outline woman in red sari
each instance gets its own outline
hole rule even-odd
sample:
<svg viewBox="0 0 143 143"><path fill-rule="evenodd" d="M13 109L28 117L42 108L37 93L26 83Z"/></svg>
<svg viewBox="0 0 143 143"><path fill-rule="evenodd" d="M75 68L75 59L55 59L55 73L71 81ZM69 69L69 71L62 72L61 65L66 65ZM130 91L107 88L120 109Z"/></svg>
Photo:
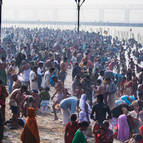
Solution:
<svg viewBox="0 0 143 143"><path fill-rule="evenodd" d="M95 135L95 143L113 143L113 133L109 128L109 121L107 120L106 119L103 123L102 127L101 128L97 122L96 121L93 132Z"/></svg>
<svg viewBox="0 0 143 143"><path fill-rule="evenodd" d="M26 124L23 130L21 135L21 139L22 143L40 143L39 131L38 130L37 122L35 116L36 118L36 114L34 108L30 107L28 109L28 117L26 121Z"/></svg>
<svg viewBox="0 0 143 143"><path fill-rule="evenodd" d="M98 122L99 121L96 121L93 129L93 133L95 136L95 143L99 143L99 139L101 135L102 130Z"/></svg>
<svg viewBox="0 0 143 143"><path fill-rule="evenodd" d="M77 115L76 114L72 114L71 117L71 121L67 123L66 127L65 128L65 133L64 137L65 143L72 143L72 141L74 137L75 132L79 129L79 126L77 120L76 122L77 118Z"/></svg>

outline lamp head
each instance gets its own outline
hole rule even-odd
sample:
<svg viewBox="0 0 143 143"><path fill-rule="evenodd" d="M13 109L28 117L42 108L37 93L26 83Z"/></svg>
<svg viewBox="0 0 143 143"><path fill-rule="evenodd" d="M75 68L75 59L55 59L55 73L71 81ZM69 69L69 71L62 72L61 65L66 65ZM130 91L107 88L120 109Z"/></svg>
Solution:
<svg viewBox="0 0 143 143"><path fill-rule="evenodd" d="M78 2L79 4L81 0L75 0L76 4Z"/></svg>

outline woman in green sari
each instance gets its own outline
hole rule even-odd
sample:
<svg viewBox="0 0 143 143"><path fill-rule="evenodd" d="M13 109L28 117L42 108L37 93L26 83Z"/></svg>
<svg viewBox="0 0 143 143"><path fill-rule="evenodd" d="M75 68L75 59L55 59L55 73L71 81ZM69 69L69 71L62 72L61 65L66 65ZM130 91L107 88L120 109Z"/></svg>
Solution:
<svg viewBox="0 0 143 143"><path fill-rule="evenodd" d="M80 123L79 122L79 127L80 127L75 134L73 139L72 143L87 143L86 137L85 137L84 133L87 129L89 125L89 123L84 121Z"/></svg>

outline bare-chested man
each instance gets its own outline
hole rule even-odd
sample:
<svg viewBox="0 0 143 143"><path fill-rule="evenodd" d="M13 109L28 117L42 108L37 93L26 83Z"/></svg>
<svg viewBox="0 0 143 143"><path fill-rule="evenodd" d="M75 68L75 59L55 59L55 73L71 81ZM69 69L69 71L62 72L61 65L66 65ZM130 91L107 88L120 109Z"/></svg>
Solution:
<svg viewBox="0 0 143 143"><path fill-rule="evenodd" d="M25 86L20 87L22 88L16 89L11 93L10 98L10 104L9 102L10 106L10 107L12 111L13 115L11 121L12 128L18 128L18 117L19 117L22 105L23 102L22 102L24 99L24 94L27 90L27 87Z"/></svg>
<svg viewBox="0 0 143 143"><path fill-rule="evenodd" d="M14 74L13 76L12 74L12 79L14 82L13 83L12 90L18 89L21 88L21 84L20 79L19 81L16 74Z"/></svg>
<svg viewBox="0 0 143 143"><path fill-rule="evenodd" d="M136 75L134 71L132 74L132 93L135 97L137 100L137 93L138 81L138 77L137 79Z"/></svg>
<svg viewBox="0 0 143 143"><path fill-rule="evenodd" d="M67 62L67 58L63 58L65 59L62 61L60 65L60 69L59 78L63 83L63 85L66 78L66 71L68 67Z"/></svg>
<svg viewBox="0 0 143 143"><path fill-rule="evenodd" d="M139 74L139 83L142 83L143 79L143 68L142 68Z"/></svg>
<svg viewBox="0 0 143 143"><path fill-rule="evenodd" d="M23 76L23 80L25 87L26 85L29 90L30 88L30 70L31 72L30 68L30 64L25 61L22 61L22 66L20 70L22 70L19 72L21 72Z"/></svg>
<svg viewBox="0 0 143 143"><path fill-rule="evenodd" d="M140 84L139 84L138 88L139 96L139 100L142 101L143 101L143 82Z"/></svg>
<svg viewBox="0 0 143 143"><path fill-rule="evenodd" d="M56 83L55 87L56 91L52 97L51 99L53 100L53 99L56 95L57 94L58 95L56 99L56 101L54 101L54 103L52 107L53 107L53 111L55 116L54 120L58 120L58 118L56 112L55 106L60 103L63 98L64 98L64 93L63 95L64 90L64 86L62 82L63 81L58 80L56 76L52 78L55 83Z"/></svg>
<svg viewBox="0 0 143 143"><path fill-rule="evenodd" d="M16 61L12 60L8 68L7 75L8 75L9 83L9 92L11 95L13 82L12 75L16 74L16 71L14 66L15 62Z"/></svg>
<svg viewBox="0 0 143 143"><path fill-rule="evenodd" d="M103 96L105 92L105 88L103 84L102 86L102 82L99 78L97 81L97 85L95 90L96 96L101 95L102 94Z"/></svg>

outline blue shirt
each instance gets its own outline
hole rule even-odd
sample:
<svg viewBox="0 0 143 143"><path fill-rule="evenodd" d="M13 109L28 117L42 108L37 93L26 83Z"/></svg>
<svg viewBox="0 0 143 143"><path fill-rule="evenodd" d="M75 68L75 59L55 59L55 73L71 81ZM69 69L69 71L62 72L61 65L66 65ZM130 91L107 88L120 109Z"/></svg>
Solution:
<svg viewBox="0 0 143 143"><path fill-rule="evenodd" d="M65 99L61 101L60 106L60 108L64 109L62 110L66 110L70 109L71 110L70 113L73 114L76 110L77 105L78 101L77 97L72 96L70 97Z"/></svg>
<svg viewBox="0 0 143 143"><path fill-rule="evenodd" d="M55 82L53 81L53 77L55 77L57 75L54 73L50 76L49 81L51 86L55 86Z"/></svg>
<svg viewBox="0 0 143 143"><path fill-rule="evenodd" d="M129 96L127 95L124 96L123 97L122 95L121 100L125 101L128 105L131 105L131 103L128 99ZM134 96L130 96L130 97L134 102L135 98Z"/></svg>

